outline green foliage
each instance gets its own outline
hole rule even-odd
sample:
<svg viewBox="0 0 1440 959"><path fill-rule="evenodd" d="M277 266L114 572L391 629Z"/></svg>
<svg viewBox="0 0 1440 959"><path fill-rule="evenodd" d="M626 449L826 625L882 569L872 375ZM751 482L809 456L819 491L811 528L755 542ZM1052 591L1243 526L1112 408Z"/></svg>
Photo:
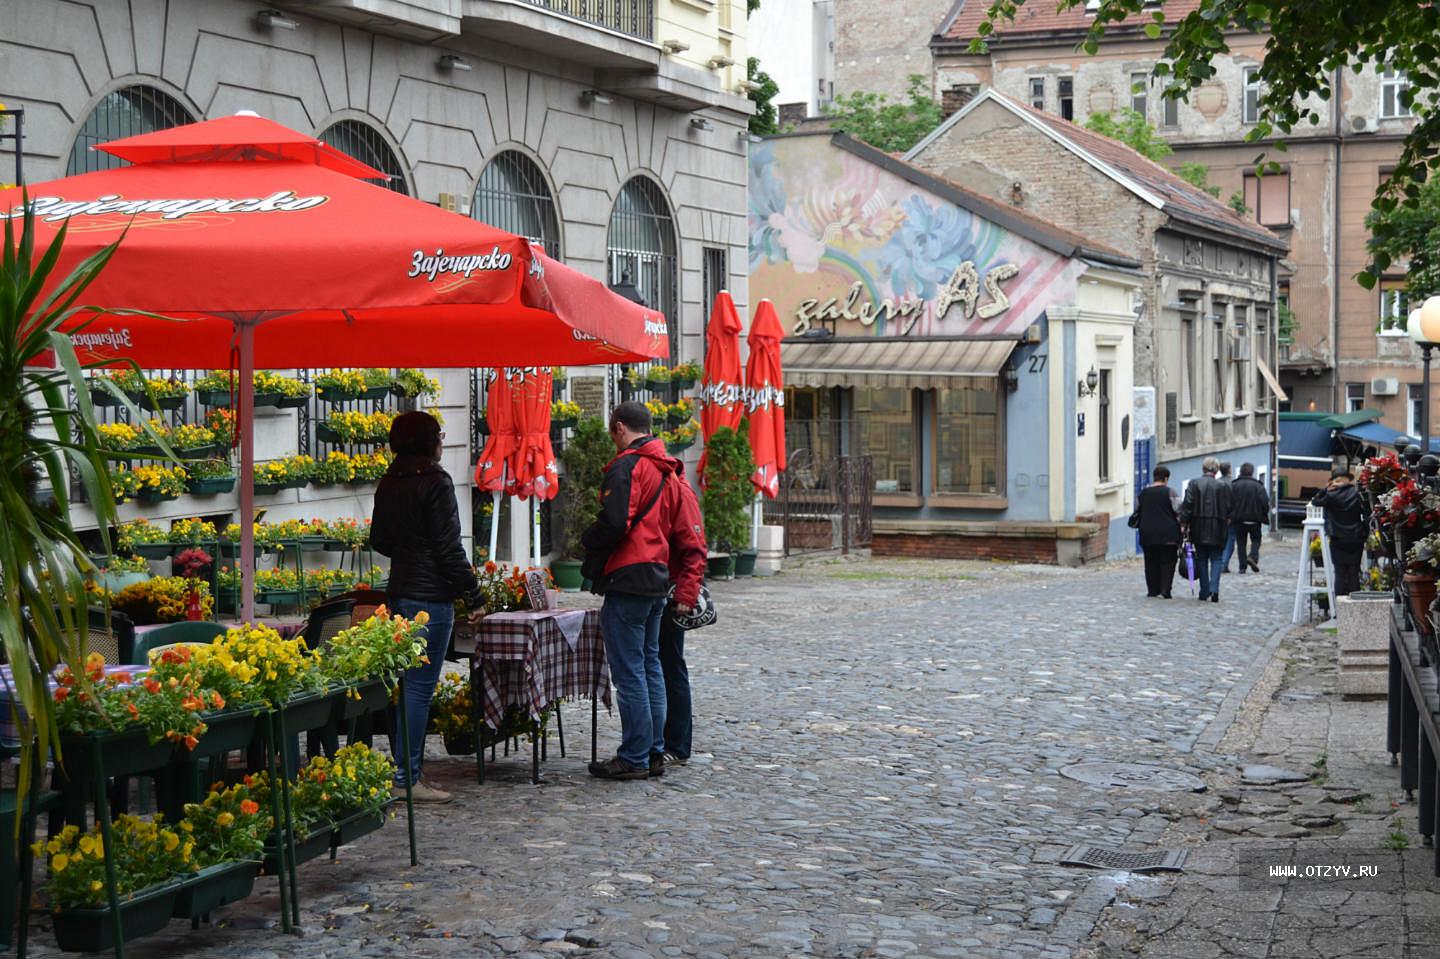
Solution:
<svg viewBox="0 0 1440 959"><path fill-rule="evenodd" d="M1180 177L1192 185L1197 187L1218 198L1221 187L1208 184L1208 169L1204 164L1197 162L1187 162L1179 165L1175 171Z"/></svg>
<svg viewBox="0 0 1440 959"><path fill-rule="evenodd" d="M779 85L770 76L759 68L759 60L755 57L749 57L747 63L747 80L759 84L759 88L750 92L747 97L756 105L756 111L749 120L749 130L753 135L766 135L778 132L778 111L772 101L779 92Z"/></svg>
<svg viewBox="0 0 1440 959"><path fill-rule="evenodd" d="M1293 342L1294 334L1297 324L1295 316L1288 304L1282 302L1277 304L1277 335L1279 344L1289 344Z"/></svg>
<svg viewBox="0 0 1440 959"><path fill-rule="evenodd" d="M1242 217L1247 216L1251 211L1246 203L1243 191L1238 190L1233 192L1228 199L1227 203L1236 214Z"/></svg>
<svg viewBox="0 0 1440 959"><path fill-rule="evenodd" d="M604 421L595 417L581 419L559 456L566 470L561 484L562 500L561 509L564 528L564 553L566 558L577 560L583 557L584 551L580 538L599 510L599 495L605 467L615 455L614 445L609 436Z"/></svg>
<svg viewBox="0 0 1440 959"><path fill-rule="evenodd" d="M1264 60L1260 66L1260 120L1247 134L1247 140L1258 143L1277 140L1275 149L1285 151L1284 136L1303 126L1314 126L1327 121L1322 112L1336 96L1335 80L1342 70L1359 70L1368 65L1406 71L1411 89L1401 100L1416 116L1391 177L1377 188L1371 208L1384 215L1399 207L1420 208L1424 184L1440 169L1440 152L1432 147L1440 138L1440 112L1432 105L1440 80L1440 5L1416 2L1356 3L1351 0L1202 0L1192 12L1177 20L1168 20L1164 9L1144 0L1099 0L1082 47L1093 55L1110 26L1141 26L1146 37L1166 40L1155 74L1167 82L1163 95L1179 99L1217 75L1211 61L1230 52L1229 38L1238 30L1267 36ZM1371 263L1356 279L1370 289L1394 261L1400 227L1384 218L1372 228ZM993 0L969 50L984 53L996 20L1012 20L1027 0ZM1061 10L1083 7L1086 0L1028 0L1055 4Z"/></svg>
<svg viewBox="0 0 1440 959"><path fill-rule="evenodd" d="M1157 161L1172 154L1173 150L1143 115L1129 108L1123 108L1115 113L1104 112L1090 115L1085 124L1087 129L1123 143L1149 159Z"/></svg>
<svg viewBox="0 0 1440 959"><path fill-rule="evenodd" d="M926 77L912 73L908 78L909 85L904 99L893 103L887 95L865 92L836 97L827 109L834 127L879 149L889 152L907 151L939 125L943 118L941 104L930 96Z"/></svg>
<svg viewBox="0 0 1440 959"><path fill-rule="evenodd" d="M1372 234L1368 247L1372 256L1377 259L1382 255L1390 262L1409 261L1406 277L1406 286L1411 304L1418 305L1427 297L1440 293L1440 233L1440 179L1431 179L1421 186L1416 206L1400 205L1388 210L1372 210L1365 223Z"/></svg>
<svg viewBox="0 0 1440 959"><path fill-rule="evenodd" d="M743 422L739 431L724 427L717 430L706 443L705 487L702 492L701 501L707 541L715 551L732 552L749 546L751 505L756 493L751 481L755 466L748 438L748 425Z"/></svg>
<svg viewBox="0 0 1440 959"><path fill-rule="evenodd" d="M747 17L755 12L760 8L761 0L747 0Z"/></svg>
<svg viewBox="0 0 1440 959"><path fill-rule="evenodd" d="M103 248L62 278L54 273L68 231L63 226L46 249L37 249L36 227L27 196L24 220L6 219L0 257L0 463L0 569L5 573L0 588L0 633L7 662L31 666L14 670L14 696L22 722L23 753L18 787L22 796L37 768L29 733L59 749L54 704L43 679L62 661L79 675L87 630L86 578L96 569L70 523L70 469L75 471L94 510L105 553L110 552L108 530L115 522L115 504L86 381L70 340L57 331L79 311L78 300L110 260L119 242ZM124 404L136 423L146 420L111 382L102 377L94 381ZM54 364L35 365L47 351L54 351ZM65 395L66 386L73 390L77 408L72 411ZM49 492L42 499L42 480Z"/></svg>

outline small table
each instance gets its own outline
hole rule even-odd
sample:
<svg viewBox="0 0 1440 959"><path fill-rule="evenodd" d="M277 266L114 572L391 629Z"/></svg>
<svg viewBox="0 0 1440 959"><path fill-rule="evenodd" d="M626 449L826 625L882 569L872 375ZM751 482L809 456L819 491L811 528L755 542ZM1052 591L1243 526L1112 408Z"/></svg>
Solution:
<svg viewBox="0 0 1440 959"><path fill-rule="evenodd" d="M608 710L612 704L609 673L601 636L598 609L505 612L488 615L472 632L455 634L455 651L471 656L471 681L475 696L475 719L478 781L484 782L484 751L480 734L482 722L498 730L508 708L521 704L535 720L548 706L563 698L590 698L592 703L591 758L595 759L598 704L602 699ZM539 783L539 737L532 737L532 782Z"/></svg>

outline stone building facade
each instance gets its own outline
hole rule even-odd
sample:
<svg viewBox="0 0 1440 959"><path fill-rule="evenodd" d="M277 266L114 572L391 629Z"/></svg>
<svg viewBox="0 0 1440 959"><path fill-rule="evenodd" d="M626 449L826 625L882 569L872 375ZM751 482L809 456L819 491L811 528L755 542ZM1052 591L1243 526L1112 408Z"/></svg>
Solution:
<svg viewBox="0 0 1440 959"><path fill-rule="evenodd" d="M141 5L117 0L11 0L0 37L0 102L25 111L25 174L31 183L92 170L114 161L88 148L93 143L247 109L320 138L392 175L389 187L537 240L570 265L615 284L628 280L648 302L667 313L675 359L700 359L708 307L717 291L729 288L741 310L748 309L745 209L748 101L745 92L745 6L742 0L621 0L600 6L561 0L527 3L480 0L342 0L259 3L230 0ZM458 481L468 477L474 463L474 432L459 427L478 401L472 377L447 372L439 405L451 422L447 465ZM575 392L606 402L614 371L575 370L569 380ZM302 498L276 503L273 516L318 514ZM275 424L276 443L293 432Z"/></svg>
<svg viewBox="0 0 1440 959"><path fill-rule="evenodd" d="M1208 455L1257 465L1257 470L1271 476L1276 424L1273 376L1276 349L1275 302L1276 263L1286 248L1281 240L1163 168L1122 145L1015 101L991 88L982 92L906 155L907 161L1138 260L1147 279L1135 298L1134 383L1153 410L1152 462L1169 464L1179 483L1200 473L1200 461Z"/></svg>
<svg viewBox="0 0 1440 959"><path fill-rule="evenodd" d="M1148 39L1135 24L1111 26L1095 57L1076 49L1090 21L1083 5L1058 13L1054 4L1026 3L1013 23L999 23L984 55L970 54L967 48L989 5L978 0L958 0L938 26L932 44L935 92L992 87L1019 101L1082 124L1093 114L1128 107L1142 112L1175 151L1165 164L1202 163L1222 199L1245 204L1249 218L1266 226L1289 244L1276 281L1284 331L1278 373L1293 410L1349 411L1365 407L1379 409L1393 429L1416 432L1420 400L1418 352L1400 333L1383 327L1407 314L1402 266L1384 279L1379 290L1366 290L1352 279L1367 264L1365 218L1375 191L1399 156L1401 141L1414 123L1400 97L1407 80L1368 63L1359 72L1340 70L1331 78L1336 93L1328 103L1316 100L1324 122L1294 130L1284 153L1243 140L1259 119L1256 70L1263 61L1267 36L1237 32L1229 34L1230 53L1214 58L1215 75L1183 101L1167 101L1149 75L1162 56L1166 38ZM1164 9L1171 23L1196 9L1199 0L1171 0ZM1266 148L1281 171L1268 177L1256 177L1255 155Z"/></svg>

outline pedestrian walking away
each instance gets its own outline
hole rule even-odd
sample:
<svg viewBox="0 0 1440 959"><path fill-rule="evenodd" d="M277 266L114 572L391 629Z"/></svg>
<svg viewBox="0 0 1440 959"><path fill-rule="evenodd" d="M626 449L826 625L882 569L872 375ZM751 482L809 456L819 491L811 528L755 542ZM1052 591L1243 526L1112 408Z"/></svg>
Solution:
<svg viewBox="0 0 1440 959"><path fill-rule="evenodd" d="M1255 468L1253 463L1242 463L1239 476L1231 485L1230 490L1232 502L1231 541L1238 546L1240 559L1238 573L1243 574L1249 569L1259 573L1258 562L1261 544L1261 527L1269 522L1270 503L1268 492L1263 484L1254 477ZM1224 565L1228 573L1228 549Z"/></svg>
<svg viewBox="0 0 1440 959"><path fill-rule="evenodd" d="M1364 503L1347 469L1336 466L1328 486L1313 497L1312 504L1324 508L1325 531L1330 544L1331 557L1335 570L1335 595L1344 597L1360 587L1360 568L1368 532L1368 517Z"/></svg>
<svg viewBox="0 0 1440 959"><path fill-rule="evenodd" d="M1222 558L1222 571L1227 574L1231 572L1230 564L1236 545L1236 530L1232 524L1227 529L1226 538ZM1232 466L1230 462L1222 460L1219 464L1219 471L1216 478L1227 488L1232 487ZM1245 568L1242 562L1241 571Z"/></svg>
<svg viewBox="0 0 1440 959"><path fill-rule="evenodd" d="M1199 599L1218 603L1224 546L1229 533L1231 507L1230 502L1230 487L1217 478L1220 468L1219 460L1208 456L1202 463L1202 478L1189 482L1183 499L1180 520L1195 548L1197 572L1200 592Z"/></svg>
<svg viewBox="0 0 1440 959"><path fill-rule="evenodd" d="M697 602L707 555L699 510L680 464L651 433L651 412L638 402L619 403L610 416L610 434L618 455L607 465L601 489L599 515L581 537L586 551L585 574L604 597L600 621L607 660L616 689L622 737L616 756L588 767L596 778L631 780L663 775L666 749L666 683L660 657L661 626L673 575L675 582L675 610L687 614Z"/></svg>
<svg viewBox="0 0 1440 959"><path fill-rule="evenodd" d="M434 417L424 412L407 412L395 418L390 427L390 445L396 456L376 488L370 536L372 548L392 560L387 593L392 611L409 619L424 611L430 619L423 630L428 662L405 672L403 708L410 733L409 756L401 756L399 736L392 736L397 792L409 781L415 802L449 802L451 794L424 781L421 776L430 704L448 652L456 599L464 599L472 622L479 622L484 612L480 587L462 544L458 506L451 478L439 464L444 435Z"/></svg>
<svg viewBox="0 0 1440 959"><path fill-rule="evenodd" d="M1178 551L1181 541L1181 532L1178 511L1178 495L1167 485L1171 473L1167 467L1157 465L1153 472L1153 483L1138 494L1135 508L1130 520L1130 526L1138 530L1144 561L1147 597L1171 598Z"/></svg>

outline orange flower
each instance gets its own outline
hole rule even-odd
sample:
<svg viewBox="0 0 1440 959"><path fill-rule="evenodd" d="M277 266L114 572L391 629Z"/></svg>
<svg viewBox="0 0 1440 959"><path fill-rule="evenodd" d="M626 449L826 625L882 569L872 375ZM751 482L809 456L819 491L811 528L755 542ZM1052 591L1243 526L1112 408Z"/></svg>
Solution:
<svg viewBox="0 0 1440 959"><path fill-rule="evenodd" d="M59 703L65 701L71 691L68 685L63 685L55 690L54 696L55 702Z"/></svg>
<svg viewBox="0 0 1440 959"><path fill-rule="evenodd" d="M486 561L484 568L484 572L487 574L494 574L498 568L496 564L492 561Z"/></svg>
<svg viewBox="0 0 1440 959"><path fill-rule="evenodd" d="M241 813L247 815L253 815L259 812L259 805L252 800L247 799L241 801L240 808Z"/></svg>
<svg viewBox="0 0 1440 959"><path fill-rule="evenodd" d="M118 684L129 684L134 680L129 672L119 672L112 675L111 679Z"/></svg>
<svg viewBox="0 0 1440 959"><path fill-rule="evenodd" d="M198 744L198 739L193 735L188 735L184 737L184 743L188 749L193 750Z"/></svg>
<svg viewBox="0 0 1440 959"><path fill-rule="evenodd" d="M317 771L315 775L316 780L319 784L325 782L327 777L325 772L323 771Z"/></svg>
<svg viewBox="0 0 1440 959"><path fill-rule="evenodd" d="M224 708L225 704L224 698L217 692L212 691L211 700L213 708L218 710Z"/></svg>
<svg viewBox="0 0 1440 959"><path fill-rule="evenodd" d="M139 711L134 703L127 703L127 709L133 719L139 719Z"/></svg>
<svg viewBox="0 0 1440 959"><path fill-rule="evenodd" d="M149 693L156 694L160 692L161 688L160 684L156 681L152 679L146 679L144 682L144 687Z"/></svg>

